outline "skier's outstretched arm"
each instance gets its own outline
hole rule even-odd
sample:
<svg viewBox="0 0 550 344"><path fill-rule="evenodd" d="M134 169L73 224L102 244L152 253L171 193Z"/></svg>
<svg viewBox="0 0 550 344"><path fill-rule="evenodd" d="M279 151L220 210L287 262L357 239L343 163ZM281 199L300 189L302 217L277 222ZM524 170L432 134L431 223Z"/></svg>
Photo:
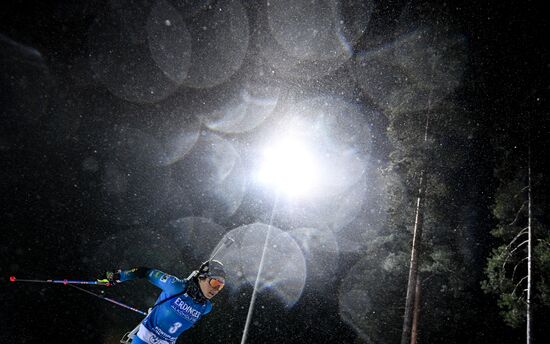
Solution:
<svg viewBox="0 0 550 344"><path fill-rule="evenodd" d="M159 270L145 267L138 267L128 270L121 270L114 272L107 272L106 275L108 280L113 284L124 282L137 279L146 278L151 283L164 291L169 293L177 291L176 289L178 284L173 283L174 281L179 280L177 277L167 274Z"/></svg>

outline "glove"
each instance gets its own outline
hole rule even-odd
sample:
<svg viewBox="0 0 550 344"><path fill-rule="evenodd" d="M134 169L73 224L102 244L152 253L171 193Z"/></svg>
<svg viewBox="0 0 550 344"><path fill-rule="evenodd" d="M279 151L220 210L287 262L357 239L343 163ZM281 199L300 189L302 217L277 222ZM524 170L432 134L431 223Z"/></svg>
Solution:
<svg viewBox="0 0 550 344"><path fill-rule="evenodd" d="M121 270L117 270L119 271L109 271L105 272L105 279L101 280L97 280L101 282L106 282L110 285L112 286L116 284L121 283L121 273L120 275Z"/></svg>

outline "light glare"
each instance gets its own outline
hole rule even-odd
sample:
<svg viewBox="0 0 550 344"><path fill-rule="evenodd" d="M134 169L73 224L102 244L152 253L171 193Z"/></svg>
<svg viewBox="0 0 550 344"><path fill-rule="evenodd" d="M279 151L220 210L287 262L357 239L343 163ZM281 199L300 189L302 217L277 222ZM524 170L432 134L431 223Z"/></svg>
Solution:
<svg viewBox="0 0 550 344"><path fill-rule="evenodd" d="M258 180L262 183L274 187L277 191L292 197L303 196L311 192L318 183L320 170L319 165L310 149L304 143L294 139L287 139L265 149L263 153L263 159L258 176Z"/></svg>

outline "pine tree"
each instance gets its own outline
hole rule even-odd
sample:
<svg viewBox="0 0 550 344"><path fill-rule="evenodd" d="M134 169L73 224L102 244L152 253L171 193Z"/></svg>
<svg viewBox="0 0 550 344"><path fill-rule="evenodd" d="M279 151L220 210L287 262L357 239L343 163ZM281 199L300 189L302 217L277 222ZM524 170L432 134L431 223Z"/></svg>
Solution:
<svg viewBox="0 0 550 344"><path fill-rule="evenodd" d="M413 301L416 306L410 310L411 315L416 313L418 328L414 335L426 342L451 337L456 334L460 337L461 328L449 328L449 323L441 319L460 324L471 323L474 316L466 312L457 314L457 310L468 309L464 302L472 302L473 298L468 289L477 282L468 268L471 263L470 245L467 241L469 225L465 223L463 215L469 201L469 192L465 191L468 175L464 171L468 169L467 162L471 145L468 140L472 135L472 126L467 117L467 112L445 103L429 112L433 130L425 141L425 119L427 114L392 114L387 134L394 147L386 173L386 185L390 203L388 211L389 221L383 231L369 245L364 259L369 281L376 281L368 286L370 295L382 292L386 296L381 299L373 298L375 312L366 316L365 327L373 342L394 342L402 337L404 307L398 305L396 300L405 300L410 264L412 234L415 224L416 207L419 195L419 177L425 170L426 180L424 214L424 230L421 243L417 246L419 257L417 273L418 289L413 281ZM423 300L419 298L420 290L426 296Z"/></svg>
<svg viewBox="0 0 550 344"><path fill-rule="evenodd" d="M550 301L548 292L550 288L550 234L548 230L548 218L543 211L546 207L544 198L548 191L548 177L536 172L542 165L539 160L545 155L532 154L532 144L537 142L537 146L544 151L545 147L541 145L540 128L536 131L532 140L528 123L523 127L506 126L497 132L501 134L494 138L494 143L499 153L499 164L495 171L495 175L499 182L492 211L498 225L490 232L497 240L498 246L493 249L487 260L485 271L486 278L482 283L482 287L486 293L497 296L501 315L506 324L514 328L526 325L526 342L530 344L533 340L533 323L541 312L550 310Z"/></svg>

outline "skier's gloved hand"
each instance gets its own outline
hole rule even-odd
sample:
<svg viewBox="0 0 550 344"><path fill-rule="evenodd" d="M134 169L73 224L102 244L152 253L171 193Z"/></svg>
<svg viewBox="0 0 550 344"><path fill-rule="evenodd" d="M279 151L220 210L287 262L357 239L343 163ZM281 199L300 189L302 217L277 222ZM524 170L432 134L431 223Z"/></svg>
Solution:
<svg viewBox="0 0 550 344"><path fill-rule="evenodd" d="M107 271L105 274L105 280L107 280L110 285L114 285L120 283L121 283L121 273L120 275L121 270L117 270L119 271Z"/></svg>

